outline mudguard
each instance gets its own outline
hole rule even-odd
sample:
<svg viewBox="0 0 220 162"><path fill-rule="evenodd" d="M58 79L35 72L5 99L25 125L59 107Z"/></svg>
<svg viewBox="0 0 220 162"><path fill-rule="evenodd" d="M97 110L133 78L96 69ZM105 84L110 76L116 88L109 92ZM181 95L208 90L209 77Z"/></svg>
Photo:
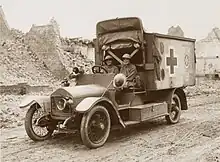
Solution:
<svg viewBox="0 0 220 162"><path fill-rule="evenodd" d="M188 110L188 106L185 92L184 91L182 88L178 88L174 90L176 91L175 92L180 98L181 102L181 106L182 110Z"/></svg>
<svg viewBox="0 0 220 162"><path fill-rule="evenodd" d="M22 108L30 107L32 105L36 103L40 105L45 111L49 111L50 109L50 96L28 96L20 103L19 107Z"/></svg>
<svg viewBox="0 0 220 162"><path fill-rule="evenodd" d="M118 111L117 110L115 105L108 99L104 97L88 97L84 99L77 105L75 110L78 112L82 113L86 113L87 112L91 109L92 109L92 107L99 103L104 102L106 102L112 106L117 116L120 123L124 128L125 126L120 116Z"/></svg>

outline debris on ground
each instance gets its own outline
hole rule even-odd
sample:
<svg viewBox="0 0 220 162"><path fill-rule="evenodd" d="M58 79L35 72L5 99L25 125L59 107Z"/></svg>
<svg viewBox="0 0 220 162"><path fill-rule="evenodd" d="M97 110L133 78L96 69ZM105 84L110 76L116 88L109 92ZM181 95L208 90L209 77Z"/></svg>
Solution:
<svg viewBox="0 0 220 162"><path fill-rule="evenodd" d="M198 95L202 95L207 94L205 95L214 94L212 93L220 95L220 80L212 80L203 78L199 78L199 80L197 77L197 82L195 86L190 86L186 87L185 91L187 96L190 97Z"/></svg>

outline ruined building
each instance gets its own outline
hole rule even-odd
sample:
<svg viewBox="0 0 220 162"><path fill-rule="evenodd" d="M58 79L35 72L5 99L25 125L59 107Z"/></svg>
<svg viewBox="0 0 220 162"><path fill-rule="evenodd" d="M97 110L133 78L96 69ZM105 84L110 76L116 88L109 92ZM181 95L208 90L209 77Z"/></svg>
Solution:
<svg viewBox="0 0 220 162"><path fill-rule="evenodd" d="M184 37L184 33L180 26L175 27L173 26L169 28L168 31L168 35L176 36L183 37Z"/></svg>
<svg viewBox="0 0 220 162"><path fill-rule="evenodd" d="M209 33L207 37L197 42L196 47L197 50L196 51L198 57L203 57L201 56L205 57L216 56L220 56L220 29L216 27L217 28L213 28L211 32Z"/></svg>
<svg viewBox="0 0 220 162"><path fill-rule="evenodd" d="M197 74L213 74L218 73L220 74L220 34L220 29L216 27L217 28L213 28L211 32L209 33L207 37L201 40L196 43L196 48L197 66Z"/></svg>
<svg viewBox="0 0 220 162"><path fill-rule="evenodd" d="M54 83L63 78L67 76L72 70L73 66L79 66L85 69L85 72L90 73L93 62L88 59L88 53L91 53L90 58L92 59L94 55L93 48L90 40L89 43L85 43L85 41L76 40L76 44L72 43L71 46L75 50L72 52L68 52L63 49L63 45L61 41L59 25L53 17L48 24L44 25L32 25L30 31L26 34L21 31L14 29L10 29L5 17L2 7L0 7L0 74L0 84L14 84L22 82L26 82L33 85L37 84Z"/></svg>
<svg viewBox="0 0 220 162"><path fill-rule="evenodd" d="M60 51L59 51L61 44L60 40L59 29L55 26L54 25L54 20L52 20L49 24L45 25L38 26L33 24L30 30L26 35L25 42L30 45L30 49L34 51L39 59L44 62L47 67L55 76L59 78L63 78L68 75L68 72L63 64L60 59Z"/></svg>
<svg viewBox="0 0 220 162"><path fill-rule="evenodd" d="M5 17L5 15L3 11L2 6L0 6L0 41L7 39L10 37L10 28L7 21Z"/></svg>
<svg viewBox="0 0 220 162"><path fill-rule="evenodd" d="M84 40L81 38L64 38L62 42L62 46L63 50L74 53L80 53L89 60L94 61L95 59L95 51L93 42L89 40L84 39Z"/></svg>
<svg viewBox="0 0 220 162"><path fill-rule="evenodd" d="M91 64L88 58L93 59L94 55L94 49L90 44L92 43L85 43L85 42L81 40L71 41L70 43L66 43L66 48L65 46L65 42L70 39L68 39L64 40L60 35L60 31L58 23L52 18L48 24L44 25L32 25L30 31L26 34L25 41L30 47L30 49L34 51L37 55L40 60L44 62L46 66L54 75L55 76L61 79L65 77L71 72L73 67L76 66L80 66L86 70L84 71L89 71L85 69L91 69Z"/></svg>

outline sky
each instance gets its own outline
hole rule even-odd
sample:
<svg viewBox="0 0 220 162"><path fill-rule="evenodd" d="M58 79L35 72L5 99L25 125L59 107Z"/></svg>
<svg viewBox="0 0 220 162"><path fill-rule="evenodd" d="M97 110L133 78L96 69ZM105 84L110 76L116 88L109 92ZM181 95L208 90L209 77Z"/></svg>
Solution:
<svg viewBox="0 0 220 162"><path fill-rule="evenodd" d="M95 37L95 28L98 21L119 17L125 17L130 16L138 17L142 19L145 30L149 32L167 33L169 27L179 25L185 33L185 36L197 39L201 39L207 36L208 33L215 27L220 27L220 0L0 0L0 6L1 4L10 27L13 28L19 29L25 32L28 32L33 24L40 25L47 24L53 16L60 26L61 37L82 37L91 39Z"/></svg>

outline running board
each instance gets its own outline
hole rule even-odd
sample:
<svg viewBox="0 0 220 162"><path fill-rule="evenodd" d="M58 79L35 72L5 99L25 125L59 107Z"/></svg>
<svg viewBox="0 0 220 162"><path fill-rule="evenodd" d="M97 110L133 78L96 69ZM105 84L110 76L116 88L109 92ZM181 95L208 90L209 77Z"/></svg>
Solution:
<svg viewBox="0 0 220 162"><path fill-rule="evenodd" d="M120 111L121 110L128 109L129 108L129 104L122 104L124 105L119 105L118 111L119 110Z"/></svg>
<svg viewBox="0 0 220 162"><path fill-rule="evenodd" d="M140 121L124 121L125 126L133 125L138 124L140 124Z"/></svg>
<svg viewBox="0 0 220 162"><path fill-rule="evenodd" d="M136 121L124 121L124 123L125 127L124 127L121 125L114 125L111 127L111 131L113 131L125 128L126 127L133 125L139 124L142 122Z"/></svg>

